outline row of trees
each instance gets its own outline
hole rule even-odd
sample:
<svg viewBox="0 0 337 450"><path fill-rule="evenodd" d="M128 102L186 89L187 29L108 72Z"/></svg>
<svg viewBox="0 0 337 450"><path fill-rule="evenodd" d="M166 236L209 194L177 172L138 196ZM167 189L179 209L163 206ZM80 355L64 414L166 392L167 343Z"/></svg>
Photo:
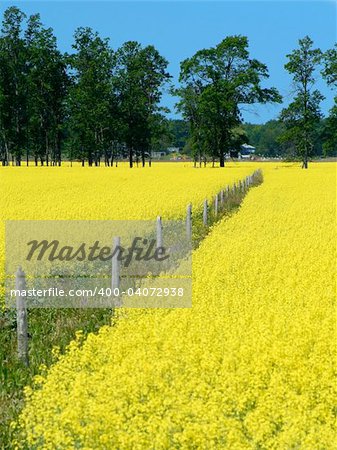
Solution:
<svg viewBox="0 0 337 450"><path fill-rule="evenodd" d="M105 165L112 165L117 158L128 157L131 168L135 160L144 164L147 156L151 162L151 151L174 141L180 146L186 139L187 126L178 121L168 121L165 117L167 109L161 106L162 94L171 77L167 70L168 63L153 46L142 47L139 43L130 40L114 51L110 46L108 39L103 39L89 28L80 28L75 31L72 55L59 52L52 29L44 27L38 14L28 17L15 6L5 10L0 37L0 157L3 165L34 159L35 163L61 165L62 154L71 160L87 161L89 165L99 165L103 158ZM179 88L170 88L172 94L180 98L177 107L188 126L189 138L187 148L196 161L208 158L220 161L220 167L225 165L225 156L248 140L242 124L242 111L247 105L283 102L277 88L262 86L269 77L268 66L250 56L247 36L229 36L213 48L201 50L181 63L180 84ZM315 87L316 76L320 73L334 90L337 85L337 46L325 53L313 47L313 42L308 36L299 41L299 47L289 54L285 68L293 77L293 100L281 113L278 121L271 122L269 129L276 138L274 147L275 155L280 147L283 153L294 154L303 159L303 167L307 167L308 159L315 151L318 140L323 140L325 154L335 154L337 143L337 100L322 128L322 115L320 107L323 96Z"/></svg>
<svg viewBox="0 0 337 450"><path fill-rule="evenodd" d="M10 7L4 13L0 41L0 156L3 165L8 165L11 159L18 166L24 158L28 162L32 157L36 163L60 165L62 152L66 153L69 159L78 159L91 165L99 165L103 157L106 165L111 165L118 154L124 157L128 155L131 167L134 161L144 160L151 150L159 145L168 128L163 114L166 110L160 106L163 85L171 78L167 71L168 63L153 46L142 47L138 42L127 42L114 52L110 47L108 39L103 39L89 28L78 28L74 34L73 54L63 54L58 50L56 40L51 29L43 26L38 14L27 17L17 7Z"/></svg>

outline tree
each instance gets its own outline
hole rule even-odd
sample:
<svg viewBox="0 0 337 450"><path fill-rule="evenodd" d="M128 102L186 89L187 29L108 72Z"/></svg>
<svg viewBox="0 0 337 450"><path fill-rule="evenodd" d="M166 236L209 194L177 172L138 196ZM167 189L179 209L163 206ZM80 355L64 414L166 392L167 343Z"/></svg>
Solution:
<svg viewBox="0 0 337 450"><path fill-rule="evenodd" d="M330 86L335 89L337 88L337 44L335 44L335 46L331 49L326 52L323 56L324 67L322 73L328 84Z"/></svg>
<svg viewBox="0 0 337 450"><path fill-rule="evenodd" d="M151 138L148 157L149 157L149 163L150 167L152 159L151 156L152 151L162 151L167 149L172 143L173 136L170 129L170 121L166 117L159 113L153 115L150 125L151 133Z"/></svg>
<svg viewBox="0 0 337 450"><path fill-rule="evenodd" d="M5 11L0 39L0 152L3 165L9 164L10 154L15 165L21 165L22 158L25 150L28 165L30 148L32 149L36 163L38 159L43 163L51 158L54 164L61 162L61 131L64 119L64 108L65 92L67 80L66 69L61 53L57 49L56 41L51 29L46 29L42 26L39 15L33 15L25 22L26 17L17 7L10 7Z"/></svg>
<svg viewBox="0 0 337 450"><path fill-rule="evenodd" d="M215 47L198 51L193 57L185 60L181 64L180 81L182 86L174 92L181 98L178 107L185 117L191 124L191 130L195 141L199 147L204 149L213 159L218 157L220 161L220 166L224 167L225 154L229 153L235 143L232 138L236 135L232 131L242 123L241 109L243 105L260 103L281 102L281 96L275 88L263 88L261 84L263 80L269 77L268 70L264 64L255 59L250 59L247 36L231 36L226 38Z"/></svg>
<svg viewBox="0 0 337 450"><path fill-rule="evenodd" d="M189 137L189 125L186 121L179 119L172 119L170 120L169 121L169 130L172 136L170 144L174 147L176 147L183 150Z"/></svg>
<svg viewBox="0 0 337 450"><path fill-rule="evenodd" d="M134 156L137 164L141 156L143 167L145 164L145 155L146 151L150 151L151 143L154 139L153 135L158 129L156 118L161 122L162 120L158 114L166 109L160 107L160 102L162 94L162 88L166 82L171 78L167 70L168 63L153 46L149 46L142 48L140 44L134 41L130 41L125 43L116 51L114 63L114 85L119 101L120 112L122 121L122 136L128 151L130 168L133 166Z"/></svg>
<svg viewBox="0 0 337 450"><path fill-rule="evenodd" d="M248 137L243 127L242 126L238 126L238 127L232 129L231 134L231 153L238 155L241 149L241 146L248 143Z"/></svg>
<svg viewBox="0 0 337 450"><path fill-rule="evenodd" d="M176 105L178 110L189 124L190 137L188 143L191 154L194 160L194 165L199 159L199 164L201 167L201 161L203 157L205 159L202 136L203 124L203 119L199 105L201 94L201 89L199 83L192 83L190 82L178 89L172 89L172 93L180 97L180 101Z"/></svg>
<svg viewBox="0 0 337 450"><path fill-rule="evenodd" d="M26 148L28 165L28 149L32 148L36 166L39 157L42 166L45 160L48 166L50 159L52 164L61 164L61 149L62 129L64 125L65 113L64 106L68 81L65 60L57 48L56 39L51 29L46 29L42 26L39 14L29 17L25 38L27 55L27 89L29 93L27 101L27 141Z"/></svg>
<svg viewBox="0 0 337 450"><path fill-rule="evenodd" d="M336 96L334 105L329 112L329 116L326 120L324 125L323 134L323 151L325 156L337 156L337 96ZM326 52L323 57L324 66L323 69L322 74L325 79L330 87L335 90L337 89L337 43L334 47Z"/></svg>
<svg viewBox="0 0 337 450"><path fill-rule="evenodd" d="M109 39L101 39L97 33L88 28L78 28L75 33L75 41L72 48L77 52L67 57L71 75L71 84L69 89L68 106L70 147L72 151L71 158L76 157L82 160L82 166L87 159L89 166L99 165L102 154L105 153L105 160L107 160L107 150L111 145L111 133L115 130L112 126L113 110L115 103L113 97L112 80L113 52L109 46Z"/></svg>
<svg viewBox="0 0 337 450"><path fill-rule="evenodd" d="M322 116L320 109L320 104L324 97L317 89L314 89L315 83L315 74L322 59L322 53L320 49L314 49L312 40L307 36L299 41L299 48L287 55L289 61L285 66L286 70L293 76L293 81L295 92L294 100L290 103L288 107L282 110L280 118L285 125L286 129L282 137L283 142L293 143L297 155L302 159L302 167L308 169L308 159L313 153L317 127Z"/></svg>
<svg viewBox="0 0 337 450"><path fill-rule="evenodd" d="M9 165L10 153L18 166L21 164L22 155L22 151L25 144L25 137L27 116L26 111L27 102L26 69L26 48L22 33L22 27L25 16L17 7L10 7L5 11L2 26L0 40L0 132L1 140L0 144L2 148L1 156L3 165Z"/></svg>

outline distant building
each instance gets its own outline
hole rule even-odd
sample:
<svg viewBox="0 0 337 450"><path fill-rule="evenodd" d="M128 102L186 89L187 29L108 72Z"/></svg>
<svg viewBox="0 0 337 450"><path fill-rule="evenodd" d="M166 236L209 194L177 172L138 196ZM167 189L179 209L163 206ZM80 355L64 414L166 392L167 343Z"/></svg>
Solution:
<svg viewBox="0 0 337 450"><path fill-rule="evenodd" d="M255 147L248 144L242 144L241 147L241 149L239 153L239 159L240 157L243 159L250 159L255 153L256 149Z"/></svg>
<svg viewBox="0 0 337 450"><path fill-rule="evenodd" d="M236 149L229 152L229 157L232 158L245 159L249 159L255 154L256 148L250 145L246 144L242 144L240 147L240 150Z"/></svg>

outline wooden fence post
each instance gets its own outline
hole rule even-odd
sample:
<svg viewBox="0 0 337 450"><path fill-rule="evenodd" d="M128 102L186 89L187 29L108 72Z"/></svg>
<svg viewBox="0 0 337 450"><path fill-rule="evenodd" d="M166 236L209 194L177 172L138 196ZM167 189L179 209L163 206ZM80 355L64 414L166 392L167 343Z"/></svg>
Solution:
<svg viewBox="0 0 337 450"><path fill-rule="evenodd" d="M215 195L214 204L214 210L215 218L218 214L218 194Z"/></svg>
<svg viewBox="0 0 337 450"><path fill-rule="evenodd" d="M208 222L208 203L207 199L204 200L203 213L203 222L204 226L207 226Z"/></svg>
<svg viewBox="0 0 337 450"><path fill-rule="evenodd" d="M192 203L188 204L186 212L186 232L187 238L189 241L192 237Z"/></svg>
<svg viewBox="0 0 337 450"><path fill-rule="evenodd" d="M120 247L120 237L114 237L113 246L112 268L112 290L121 288L120 287L120 267L121 263L119 259L118 260L119 252L115 252L116 249Z"/></svg>
<svg viewBox="0 0 337 450"><path fill-rule="evenodd" d="M21 267L19 267L16 273L16 290L21 291L19 295L16 299L17 315L17 343L18 357L20 361L22 361L25 366L29 366L28 345L28 320L26 302L26 297L21 292L26 290L26 286L25 273L23 272Z"/></svg>
<svg viewBox="0 0 337 450"><path fill-rule="evenodd" d="M162 221L161 216L158 216L156 222L156 247L157 249L163 246L163 234Z"/></svg>
<svg viewBox="0 0 337 450"><path fill-rule="evenodd" d="M224 190L221 190L220 195L220 201L221 209L223 209L224 205L224 197L225 193L224 195Z"/></svg>

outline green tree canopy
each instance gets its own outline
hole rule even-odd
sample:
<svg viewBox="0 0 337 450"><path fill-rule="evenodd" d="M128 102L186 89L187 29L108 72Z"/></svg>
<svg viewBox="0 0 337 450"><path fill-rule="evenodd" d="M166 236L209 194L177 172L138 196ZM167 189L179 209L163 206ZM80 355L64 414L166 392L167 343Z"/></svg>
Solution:
<svg viewBox="0 0 337 450"><path fill-rule="evenodd" d="M259 61L250 57L248 45L248 38L243 36L231 36L226 38L215 47L198 51L194 56L182 62L180 76L181 87L175 90L175 94L180 96L181 100L178 104L179 109L191 124L191 130L196 146L211 155L213 159L217 156L220 160L220 166L224 166L225 153L229 153L234 143L232 130L242 123L241 109L243 105L260 103L281 102L281 97L276 88L262 88L262 81L269 77L267 66Z"/></svg>
<svg viewBox="0 0 337 450"><path fill-rule="evenodd" d="M286 129L282 137L283 142L293 144L296 151L297 156L301 158L303 163L303 168L308 168L308 159L313 153L316 136L317 127L322 116L320 108L320 104L324 97L315 87L315 75L322 59L322 53L320 49L313 48L313 41L307 36L299 40L299 48L287 55L288 61L285 66L286 70L292 75L295 94L294 98L287 108L284 108L281 113L280 118L285 125Z"/></svg>
<svg viewBox="0 0 337 450"><path fill-rule="evenodd" d="M134 156L137 162L141 156L143 166L145 163L145 153L151 149L151 143L156 140L154 134L162 129L163 121L160 112L166 110L160 106L163 85L171 78L167 70L168 63L153 46L142 47L138 42L130 41L125 43L116 51L114 59L114 85L119 101L120 112L122 121L122 138L129 155L129 165L133 166Z"/></svg>
<svg viewBox="0 0 337 450"><path fill-rule="evenodd" d="M337 95L335 98L333 107L331 108L329 116L325 122L323 133L323 150L325 156L337 156ZM323 76L326 80L329 86L336 91L337 87L337 43L332 49L331 49L326 52L323 59L324 65L322 73Z"/></svg>

